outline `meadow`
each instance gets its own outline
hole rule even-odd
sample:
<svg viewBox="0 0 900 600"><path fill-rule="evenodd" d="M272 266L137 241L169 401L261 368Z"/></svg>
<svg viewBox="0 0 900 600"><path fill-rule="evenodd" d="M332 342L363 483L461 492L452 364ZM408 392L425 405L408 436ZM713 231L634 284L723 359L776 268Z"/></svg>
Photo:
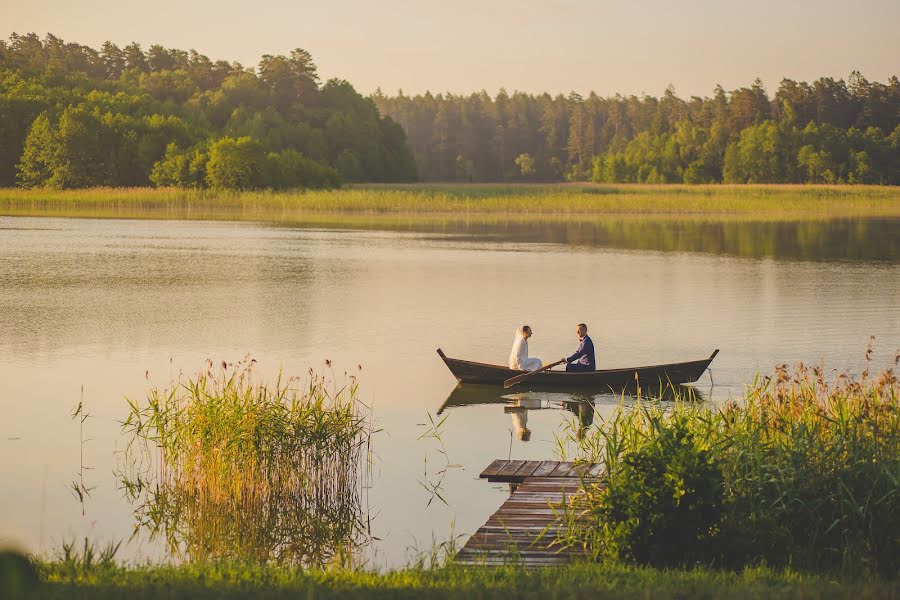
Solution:
<svg viewBox="0 0 900 600"><path fill-rule="evenodd" d="M415 567L384 573L341 570L313 571L235 564L211 564L125 568L113 565L98 565L86 568L70 563L54 562L37 565L42 585L27 588L25 597L39 599L64 598L104 599L123 598L419 598L583 598L666 599L683 598L710 599L725 598L858 599L895 598L900 591L897 581L879 580L840 580L788 571L753 568L731 572L706 569L666 570L621 566L598 567L594 565L580 564L557 568L528 570L513 566L499 568Z"/></svg>
<svg viewBox="0 0 900 600"><path fill-rule="evenodd" d="M217 192L198 189L162 188L103 188L72 190L0 188L0 215L13 216L235 220L288 222L366 222L372 225L388 225L405 219L446 221L511 222L579 221L606 216L737 220L798 220L859 217L900 217L900 188L886 186L808 185L609 185L587 184L546 185L538 184L411 184L403 185L363 185L334 190Z"/></svg>

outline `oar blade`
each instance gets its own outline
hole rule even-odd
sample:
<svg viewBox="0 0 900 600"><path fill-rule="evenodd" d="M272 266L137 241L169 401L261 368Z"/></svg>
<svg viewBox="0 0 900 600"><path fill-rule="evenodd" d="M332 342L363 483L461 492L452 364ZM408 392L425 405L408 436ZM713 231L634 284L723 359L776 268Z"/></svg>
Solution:
<svg viewBox="0 0 900 600"><path fill-rule="evenodd" d="M527 374L522 374L509 379L505 380L503 384L504 389L507 389L517 384L524 379L528 377L531 373L525 373Z"/></svg>
<svg viewBox="0 0 900 600"><path fill-rule="evenodd" d="M504 389L507 389L536 374L542 372L546 371L566 361L563 360L559 360L561 361L554 362L534 371L523 373L504 381L503 384Z"/></svg>

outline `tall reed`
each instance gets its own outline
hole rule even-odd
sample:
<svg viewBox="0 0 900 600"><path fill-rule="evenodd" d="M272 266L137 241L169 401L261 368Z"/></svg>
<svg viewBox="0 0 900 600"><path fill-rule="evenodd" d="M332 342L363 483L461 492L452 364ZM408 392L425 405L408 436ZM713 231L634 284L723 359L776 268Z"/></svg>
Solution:
<svg viewBox="0 0 900 600"><path fill-rule="evenodd" d="M694 186L690 185L463 185L420 184L416 185L361 186L337 190L223 192L207 190L164 188L100 188L77 190L20 189L0 188L0 214L7 215L204 219L277 220L299 215L329 214L334 215L500 215L513 219L595 215L681 215L731 216L755 219L769 217L802 219L865 216L900 216L900 189L889 186L719 185Z"/></svg>
<svg viewBox="0 0 900 600"><path fill-rule="evenodd" d="M367 527L360 495L367 479L371 442L371 411L358 398L358 378L350 376L348 385L339 389L311 370L307 379L278 377L272 386L260 381L254 372L255 360L215 367L210 360L204 370L190 378L181 378L168 388L152 388L144 402L129 402L130 412L122 427L132 434L121 479L128 496L137 503L137 526L165 536L170 551L200 560L237 557L257 562L322 565L343 558L364 540Z"/></svg>
<svg viewBox="0 0 900 600"><path fill-rule="evenodd" d="M867 368L857 377L844 373L827 380L823 366L809 368L801 364L791 370L782 365L770 376L756 379L743 398L719 408L680 401L669 407L641 402L631 408L623 405L609 418L601 422L580 445L580 459L603 462L606 467L602 482L589 484L568 513L569 530L558 543L584 546L594 558L631 561L662 566L690 563L716 564L731 567L760 563L814 571L850 573L873 572L894 576L900 566L900 384L892 368L872 377Z"/></svg>

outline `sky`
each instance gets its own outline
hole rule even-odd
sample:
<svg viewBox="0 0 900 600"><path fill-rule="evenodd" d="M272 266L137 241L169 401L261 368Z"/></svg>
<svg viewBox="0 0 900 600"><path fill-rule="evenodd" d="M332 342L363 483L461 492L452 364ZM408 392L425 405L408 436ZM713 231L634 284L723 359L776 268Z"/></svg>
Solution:
<svg viewBox="0 0 900 600"><path fill-rule="evenodd" d="M286 54L299 46L311 52L323 79L343 77L365 95L380 87L385 93L468 92L485 90L492 94L503 89L536 92L659 95L671 84L679 96L709 96L718 83L728 90L751 84L758 76L772 93L783 77L808 81L824 76L845 78L856 68L870 80L883 81L900 72L900 0L762 0L737 2L729 0L543 0L331 0L323 3L304 0L153 0L0 0L0 35L35 32L42 37L47 33L97 48L107 39L122 46L132 41L201 52L210 57L255 66L263 54Z"/></svg>

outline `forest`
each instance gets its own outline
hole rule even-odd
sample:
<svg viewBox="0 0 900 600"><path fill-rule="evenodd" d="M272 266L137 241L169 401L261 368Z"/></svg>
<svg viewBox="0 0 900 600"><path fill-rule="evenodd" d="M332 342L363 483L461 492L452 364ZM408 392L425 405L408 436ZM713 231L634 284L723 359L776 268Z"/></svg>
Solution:
<svg viewBox="0 0 900 600"><path fill-rule="evenodd" d="M436 94L388 96L379 91L372 96L379 109L404 127L424 181L588 181L618 183L825 183L900 184L900 81L895 75L885 84L869 81L856 71L847 79L820 78L811 84L783 79L772 98L760 81L729 92L717 85L711 97L680 99L670 85L661 98L650 96L551 95L501 91L492 99L485 91L468 95Z"/></svg>
<svg viewBox="0 0 900 600"><path fill-rule="evenodd" d="M887 83L871 82L855 70L846 80L822 77L811 84L784 79L772 97L760 81L729 92L717 85L711 97L679 98L671 85L661 97L532 94L502 90L493 98L484 91L467 95L449 93L387 96L379 90L367 99L342 79L321 82L311 55L299 47L288 55L264 55L256 68L206 57L200 53L132 43L122 48L108 41L98 50L48 34L43 40L33 33L0 40L0 186L68 188L142 186L242 189L329 188L348 182L451 181L476 182L741 183L900 184L900 80L894 75Z"/></svg>
<svg viewBox="0 0 900 600"><path fill-rule="evenodd" d="M227 189L334 187L345 181L395 182L417 180L416 167L401 127L389 118L382 118L372 100L361 96L348 82L334 78L322 84L311 55L300 48L287 55L265 55L255 70L234 62L214 61L201 54L152 45L145 51L136 42L121 48L108 41L98 50L49 35L42 40L35 34L12 34L8 41L0 41L0 186L79 188L101 186L167 186Z"/></svg>

